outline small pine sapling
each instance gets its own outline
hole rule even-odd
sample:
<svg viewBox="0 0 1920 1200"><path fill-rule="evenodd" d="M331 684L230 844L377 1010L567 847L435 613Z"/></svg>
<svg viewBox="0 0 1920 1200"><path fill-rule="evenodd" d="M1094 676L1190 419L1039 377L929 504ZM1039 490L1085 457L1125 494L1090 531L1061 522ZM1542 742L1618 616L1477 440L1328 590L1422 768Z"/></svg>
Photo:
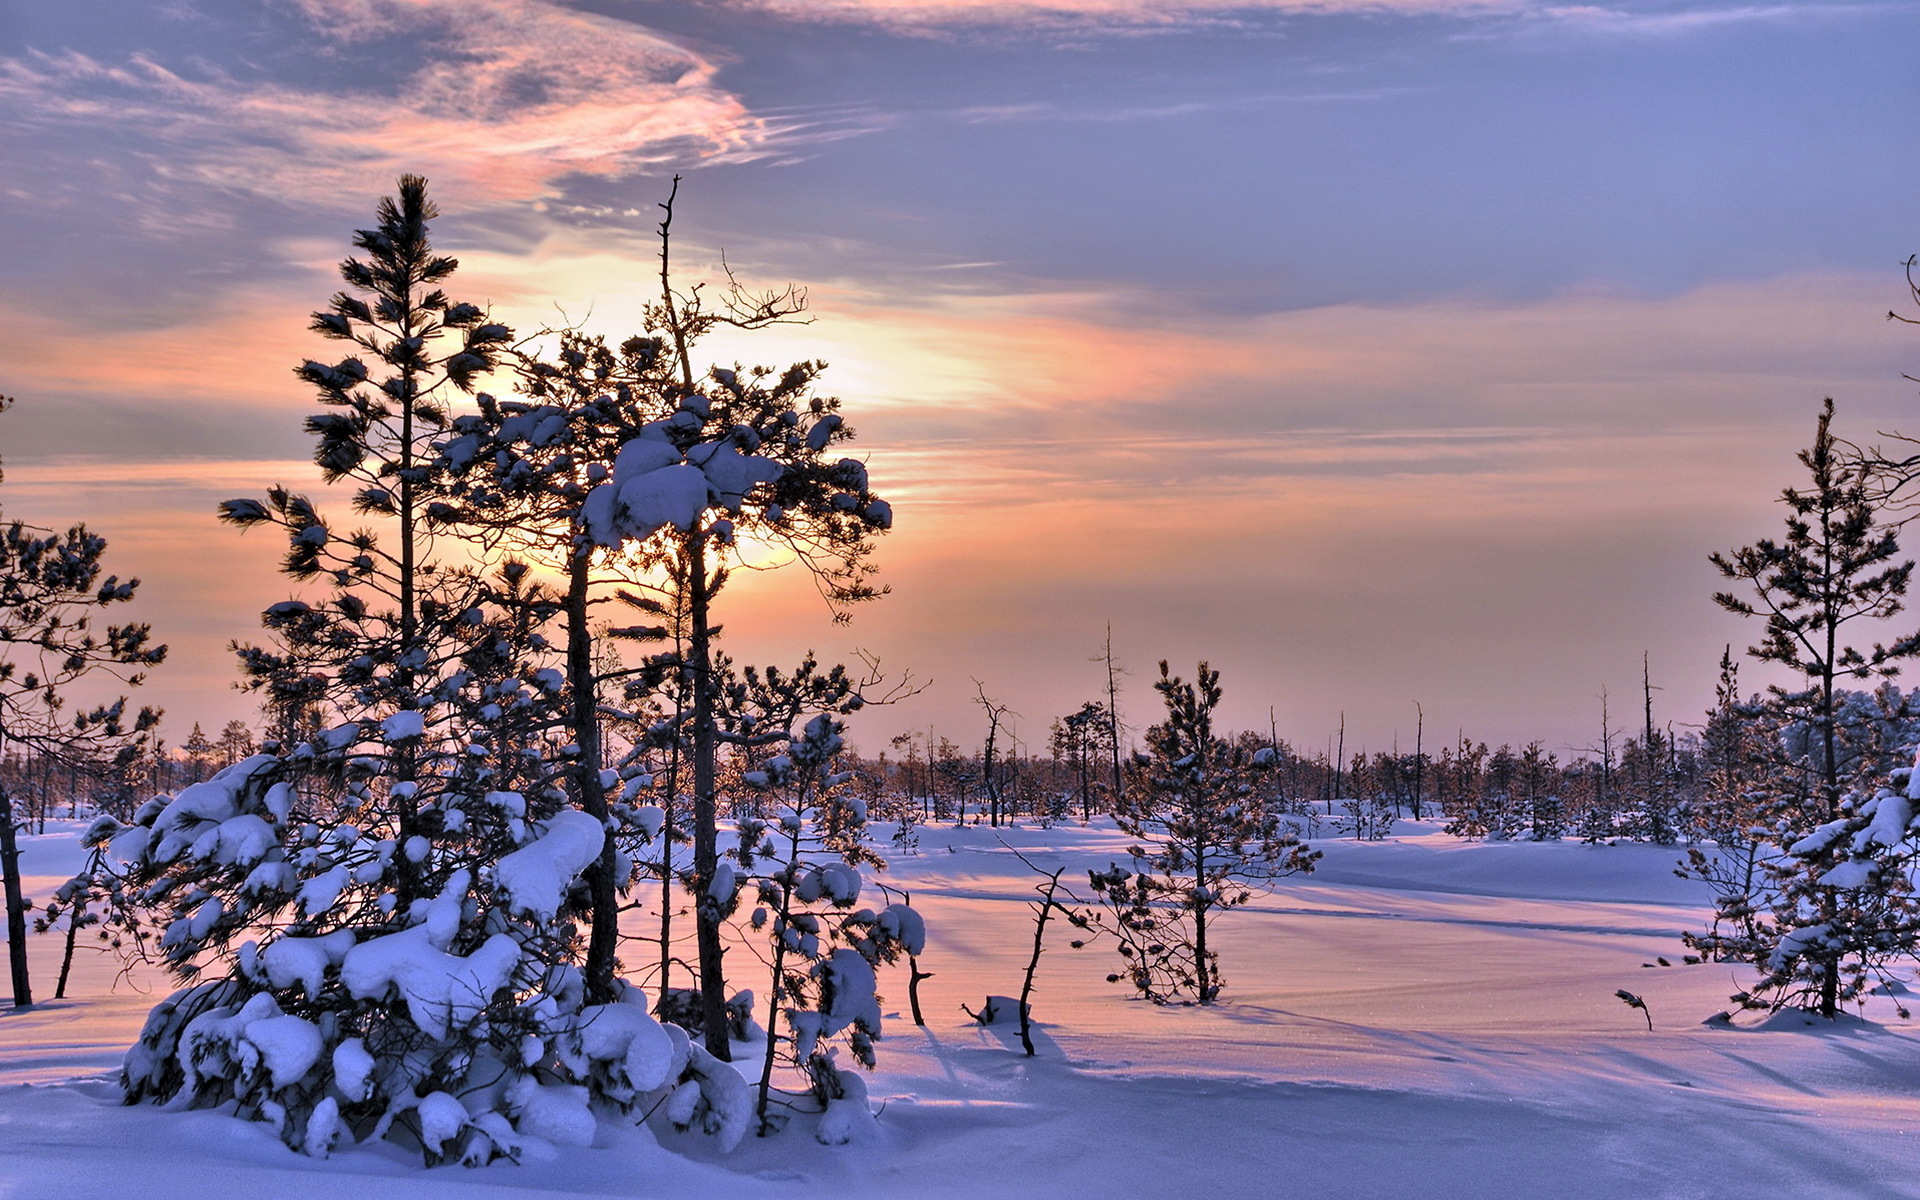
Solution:
<svg viewBox="0 0 1920 1200"><path fill-rule="evenodd" d="M767 820L742 819L736 860L757 901L748 923L768 938L762 951L769 973L765 1041L754 1113L763 1136L785 1123L772 1112L774 1068L783 1063L806 1078L808 1093L824 1114L816 1136L830 1145L845 1141L869 1118L864 1084L837 1060L841 1047L863 1068L872 1069L881 1025L875 968L924 948L924 927L917 912L902 904L878 910L856 907L863 884L861 867L880 863L865 841L866 807L846 789L851 773L835 769L843 747L844 723L833 712L819 712L775 755L745 777L747 785L764 788L778 806ZM762 711L786 706L811 689L806 672L783 678L770 672L747 690L775 697L775 705L756 704ZM718 882L732 890L732 868L724 865Z"/></svg>
<svg viewBox="0 0 1920 1200"><path fill-rule="evenodd" d="M1277 757L1271 746L1253 752L1214 733L1214 714L1222 696L1218 672L1201 663L1193 684L1172 675L1164 660L1155 686L1167 707L1167 719L1147 732L1149 747L1114 812L1120 830L1139 840L1130 850L1134 865L1090 872L1090 885L1105 907L1107 927L1115 934L1126 969L1111 980L1127 979L1145 998L1161 1005L1179 1000L1202 1004L1214 1003L1222 989L1216 951L1208 941L1211 918L1249 901L1254 890L1284 876L1311 871L1320 854L1306 846L1255 794L1254 777L1271 768Z"/></svg>

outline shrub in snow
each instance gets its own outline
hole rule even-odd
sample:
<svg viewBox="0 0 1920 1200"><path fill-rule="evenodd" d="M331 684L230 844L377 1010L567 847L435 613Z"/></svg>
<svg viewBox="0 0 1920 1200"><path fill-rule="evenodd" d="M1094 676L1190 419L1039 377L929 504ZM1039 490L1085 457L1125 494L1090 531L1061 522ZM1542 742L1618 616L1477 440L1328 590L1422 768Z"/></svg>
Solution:
<svg viewBox="0 0 1920 1200"><path fill-rule="evenodd" d="M1200 663L1195 684L1171 675L1164 660L1156 686L1167 708L1167 720L1148 731L1149 757L1136 770L1114 813L1121 830L1140 841L1131 849L1133 864L1089 873L1091 886L1106 910L1105 923L1115 933L1125 968L1111 979L1124 979L1154 1003L1185 1000L1206 1004L1217 998L1221 987L1216 950L1208 943L1209 922L1216 914L1248 902L1254 889L1282 876L1311 870L1320 855L1303 844L1279 818L1258 802L1252 779L1269 761L1215 734L1212 716L1221 696L1217 672Z"/></svg>
<svg viewBox="0 0 1920 1200"><path fill-rule="evenodd" d="M580 1088L578 1094L624 1109L671 1082L683 1067L637 993L614 1006L589 1004L572 956L579 876L600 853L600 824L576 809L551 807L544 818L519 794L485 791L472 780L450 780L421 811L434 836L418 847L407 877L433 893L403 903L398 865L408 851L393 839L336 819L344 813L379 818L381 777L349 776L339 797L297 786L311 770L297 750L284 756L256 755L143 810L138 821L111 831L106 848L127 892L140 895L164 960L191 986L156 1008L122 1072L127 1099L222 1105L270 1122L293 1148L320 1153L341 1141L396 1135L415 1142L431 1161L518 1153L511 1132L551 1138L564 1089L528 1108L520 1082ZM426 1104L432 1094L461 1095L474 1117L493 1112L503 1120L448 1141L446 1107ZM541 1131L525 1126L528 1111L540 1113Z"/></svg>
<svg viewBox="0 0 1920 1200"><path fill-rule="evenodd" d="M774 1112L776 1067L797 1072L806 1082L806 1093L833 1118L819 1129L823 1141L843 1141L862 1124L837 1112L844 1107L865 1110L865 1088L847 1076L851 1065L871 1069L882 1024L875 968L923 950L925 929L918 913L904 904L860 905L866 885L860 868L881 863L865 842L866 808L848 788L849 774L834 770L843 745L843 723L830 713L819 713L761 772L773 804L766 819L742 819L736 859L741 870L740 886L753 896L749 925L768 939L762 955L769 968L765 1014L766 1034L754 1106L761 1132L783 1125L786 1114ZM803 688L805 673L784 682L776 676L763 691L777 701Z"/></svg>
<svg viewBox="0 0 1920 1200"><path fill-rule="evenodd" d="M1343 815L1339 823L1341 831L1358 840L1369 841L1383 840L1391 835L1396 815L1395 807L1386 797L1371 793L1365 796L1345 799L1340 804Z"/></svg>
<svg viewBox="0 0 1920 1200"><path fill-rule="evenodd" d="M1733 998L1744 1007L1773 1010L1796 1005L1832 1018L1840 1006L1858 1000L1874 983L1886 983L1888 963L1914 954L1920 942L1920 897L1916 897L1913 876L1920 850L1920 827L1914 811L1920 798L1920 773L1903 767L1870 794L1851 792L1842 797L1840 815L1797 837L1781 837L1761 865L1767 903L1723 936L1687 934L1688 946L1721 957L1741 957L1760 970L1758 983Z"/></svg>

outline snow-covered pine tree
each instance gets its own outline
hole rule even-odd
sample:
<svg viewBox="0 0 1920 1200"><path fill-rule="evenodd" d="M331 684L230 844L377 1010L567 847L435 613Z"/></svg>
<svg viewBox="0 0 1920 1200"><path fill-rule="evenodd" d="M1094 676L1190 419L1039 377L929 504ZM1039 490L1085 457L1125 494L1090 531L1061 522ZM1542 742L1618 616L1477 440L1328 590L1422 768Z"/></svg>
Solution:
<svg viewBox="0 0 1920 1200"><path fill-rule="evenodd" d="M1853 984L1846 965L1857 943L1846 932L1857 918L1872 928L1880 925L1878 888L1894 895L1885 875L1856 868L1831 877L1845 848L1835 833L1861 817L1865 796L1848 796L1842 771L1839 680L1896 675L1900 660L1920 654L1920 632L1863 650L1842 639L1860 622L1876 624L1902 613L1914 563L1900 561L1897 528L1879 524L1872 469L1833 434L1834 404L1827 399L1818 418L1814 443L1796 456L1809 473L1809 488L1786 488L1781 496L1789 510L1784 541L1764 540L1711 558L1724 577L1745 584L1753 599L1723 591L1714 600L1730 612L1765 619L1765 639L1747 652L1758 660L1779 663L1803 676L1800 689L1770 688L1767 709L1783 724L1804 723L1813 735L1798 767L1810 775L1815 786L1806 809L1776 812L1770 835L1779 850L1771 926L1762 932L1772 944L1761 968L1769 973L1764 989L1811 1000L1822 1014L1831 1017ZM1769 781L1776 794L1795 786L1789 777ZM1808 971L1818 977L1809 989L1801 984Z"/></svg>
<svg viewBox="0 0 1920 1200"><path fill-rule="evenodd" d="M61 533L16 521L0 522L0 758L19 751L69 765L88 765L102 754L134 749L159 720L158 711L144 708L129 716L125 697L87 709L68 710L70 691L84 679L106 675L137 687L147 669L164 661L166 646L154 643L147 623L96 626L95 612L132 600L139 581L102 575L107 541L78 524ZM17 839L19 817L5 778L0 778L0 875L3 879L12 994L16 1008L33 1004L26 954L26 914L30 903L21 883ZM0 395L0 414L12 406L13 399Z"/></svg>
<svg viewBox="0 0 1920 1200"><path fill-rule="evenodd" d="M342 265L349 286L314 320L317 331L349 341L376 363L377 380L360 356L300 368L331 410L309 421L326 477L355 484L354 507L384 528L337 535L307 499L275 487L265 500L228 501L222 516L243 526L277 525L289 536L288 575L331 588L325 598L286 600L265 614L278 649L242 648L243 666L282 712L281 740L197 784L144 805L131 825L96 829L108 865L184 988L154 1009L122 1072L126 1099L221 1106L271 1124L288 1145L321 1156L342 1139L398 1138L432 1161L516 1156L530 1138L585 1145L594 1135L592 1102L629 1107L679 1079L699 1053L653 1021L637 992L590 999L577 964L578 877L602 852L603 822L569 805L562 785L575 749L547 736L566 681L541 628L561 609L517 562L491 572L442 565L433 557L428 526L444 503L444 473L427 443L448 425L452 400L487 366L508 332L436 287L455 267L427 244L425 183L409 176L356 243L369 257Z"/></svg>
<svg viewBox="0 0 1920 1200"><path fill-rule="evenodd" d="M1125 979L1146 998L1160 1004L1181 1000L1210 1005L1222 990L1217 951L1209 942L1209 923L1216 915L1248 902L1254 891L1283 876L1311 871L1320 854L1304 845L1279 815L1268 811L1255 793L1254 776L1272 765L1276 754L1270 746L1253 753L1214 732L1214 714L1222 695L1218 672L1201 663L1192 684L1172 674L1163 659L1155 686L1167 708L1166 720L1147 731L1149 750L1114 809L1121 830L1139 841L1131 848L1132 865L1090 872L1090 883L1117 938L1125 969L1111 979Z"/></svg>
<svg viewBox="0 0 1920 1200"><path fill-rule="evenodd" d="M1913 954L1920 943L1920 896L1916 896L1913 875L1920 852L1920 829L1915 828L1914 800L1920 797L1912 768L1900 768L1881 784L1843 793L1838 817L1817 827L1762 864L1771 886L1771 906L1752 923L1751 949L1761 977L1753 987L1733 998L1746 1007L1776 1009L1793 1005L1834 1017L1840 1006L1858 999L1873 980L1887 981L1887 963Z"/></svg>

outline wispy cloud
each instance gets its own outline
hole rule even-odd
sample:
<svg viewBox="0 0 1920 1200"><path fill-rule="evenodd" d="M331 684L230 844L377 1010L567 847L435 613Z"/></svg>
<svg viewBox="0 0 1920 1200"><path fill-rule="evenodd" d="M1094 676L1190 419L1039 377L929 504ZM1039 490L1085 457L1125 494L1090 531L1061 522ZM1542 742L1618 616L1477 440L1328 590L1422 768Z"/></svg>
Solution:
<svg viewBox="0 0 1920 1200"><path fill-rule="evenodd" d="M875 23L902 29L1002 25L1020 25L1062 29L1089 28L1132 29L1229 24L1237 20L1279 14L1365 13L1442 14L1516 10L1527 6L1528 0L735 0L741 6L765 9L795 19Z"/></svg>
<svg viewBox="0 0 1920 1200"><path fill-rule="evenodd" d="M1530 22L1603 34L1656 37L1675 37L1732 25L1834 20L1870 12L1882 6L1862 4L1780 3L1776 4L1697 7L1672 7L1656 9L1584 4L1572 5L1547 5L1525 13Z"/></svg>
<svg viewBox="0 0 1920 1200"><path fill-rule="evenodd" d="M1622 0L1613 4L1569 4L1540 0L731 0L736 6L762 9L795 20L875 24L901 32L1001 29L1118 34L1261 25L1279 18L1342 15L1475 18L1514 19L1533 25L1625 34L1675 36L1732 24L1839 18L1886 8L1886 4L1810 1L1761 4L1698 3L1693 0Z"/></svg>
<svg viewBox="0 0 1920 1200"><path fill-rule="evenodd" d="M374 39L405 40L409 50L391 85L307 88L249 71L242 63L208 64L200 56L150 51L109 62L72 50L0 60L0 101L37 126L134 128L167 150L168 172L232 190L298 196L347 186L357 194L386 185L397 170L419 170L460 190L467 204L540 199L568 174L618 176L654 163L758 154L775 129L714 81L718 64L636 25L531 0L301 0L309 34L322 52L358 53Z"/></svg>

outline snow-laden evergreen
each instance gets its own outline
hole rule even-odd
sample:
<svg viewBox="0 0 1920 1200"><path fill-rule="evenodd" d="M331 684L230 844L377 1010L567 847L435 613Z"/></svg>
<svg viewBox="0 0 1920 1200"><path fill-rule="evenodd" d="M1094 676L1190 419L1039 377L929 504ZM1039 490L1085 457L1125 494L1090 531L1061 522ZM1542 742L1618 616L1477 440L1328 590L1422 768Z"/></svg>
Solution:
<svg viewBox="0 0 1920 1200"><path fill-rule="evenodd" d="M330 410L309 420L324 473L355 485L354 507L375 525L341 534L309 500L281 489L221 506L225 518L243 527L276 526L288 537L287 574L332 591L271 606L263 618L276 644L242 649L250 683L266 696L280 739L261 752L95 832L137 935L188 987L155 1009L123 1072L128 1099L226 1105L270 1123L289 1146L320 1155L340 1141L392 1137L414 1146L430 1161L519 1155L523 1138L591 1127L590 1102L624 1107L678 1082L692 1056L654 1023L638 993L589 994L575 959L576 923L589 903L576 884L608 844L605 823L570 806L564 784L580 753L557 720L567 684L541 626L558 608L520 563L486 571L434 559L427 525L444 520L445 468L430 450L453 404L510 334L437 288L456 264L430 251L423 181L403 178L399 199L382 204L380 225L356 238L369 261L348 260L341 271L351 288L314 319L317 332L352 343L360 354L301 369ZM590 1034L603 1019L633 1032L622 1041Z"/></svg>
<svg viewBox="0 0 1920 1200"><path fill-rule="evenodd" d="M0 520L0 760L23 752L76 769L89 758L106 758L123 767L139 754L161 714L147 707L129 715L125 696L84 706L72 704L76 688L91 677L110 676L132 687L142 682L146 670L163 662L168 648L153 641L147 623L96 624L97 612L132 601L140 580L103 574L107 540L77 523L61 533L16 520ZM21 883L17 837L23 823L7 780L0 778L0 871L13 1005L21 1009L34 1003L25 950L29 900ZM72 905L86 889L69 889L63 901ZM0 395L0 414L12 406L12 398Z"/></svg>
<svg viewBox="0 0 1920 1200"><path fill-rule="evenodd" d="M840 602L867 598L866 537L892 521L857 460L822 457L847 431L830 400L810 393L814 364L782 374L715 370L697 390L683 361L689 328L671 327L679 358L660 357L661 339L629 341L618 360L592 339L563 336L560 370L525 352L515 358L529 399L461 401L512 335L438 289L456 265L429 248L424 181L408 178L341 271L349 286L313 324L366 355L300 369L330 410L308 421L327 480L351 482L368 527L343 533L311 500L282 488L222 505L225 520L286 535L288 575L325 591L278 602L263 614L271 644L240 648L249 686L265 697L277 737L259 753L88 834L100 853L68 895L112 902L111 924L186 986L154 1009L122 1072L126 1098L232 1110L270 1124L289 1147L320 1156L344 1142L392 1138L434 1161L518 1158L534 1143L587 1144L602 1116L643 1113L734 1147L767 1105L725 1061L747 1018L714 1021L705 1000L725 984L716 937L756 847L694 867L702 1004L674 1007L684 1027L659 1022L645 993L619 971L617 919L638 858L673 839L674 774L656 784L650 758L662 744L706 750L706 781L695 771L694 839L717 851L712 757L722 744L764 757L799 735L807 780L826 772L841 743L833 718L864 700L842 668L735 676L706 643L625 669L587 618L608 599L662 614L698 611L719 589L737 529L788 542ZM837 1127L867 1120L860 1081L835 1072L831 1040L868 1066L878 1023L874 962L887 961L917 916L848 912L807 991L818 1026L794 1061ZM863 822L835 819L834 851L862 863ZM647 689L691 680L676 696L674 718ZM664 640L674 630L625 629L628 640ZM437 558L448 534L466 539L467 551ZM827 902L848 905L859 890L832 887ZM536 564L562 575L560 590L542 583ZM602 722L619 723L629 740L616 747Z"/></svg>
<svg viewBox="0 0 1920 1200"><path fill-rule="evenodd" d="M826 1113L815 1135L827 1143L844 1142L872 1123L859 1070L876 1066L873 1042L882 1035L876 968L926 947L922 917L904 903L859 904L867 885L861 869L885 864L866 846L866 807L847 787L852 774L835 769L843 746L844 723L824 711L810 719L803 733L752 773L752 783L769 791L771 811L763 818L741 820L736 858L743 874L732 883L737 896L751 890L751 927L768 938L761 952L767 969L766 1034L755 1104L762 1128L784 1125L786 1113L772 1110L775 1066L801 1072L813 1102ZM778 695L782 690L776 678L768 689Z"/></svg>

